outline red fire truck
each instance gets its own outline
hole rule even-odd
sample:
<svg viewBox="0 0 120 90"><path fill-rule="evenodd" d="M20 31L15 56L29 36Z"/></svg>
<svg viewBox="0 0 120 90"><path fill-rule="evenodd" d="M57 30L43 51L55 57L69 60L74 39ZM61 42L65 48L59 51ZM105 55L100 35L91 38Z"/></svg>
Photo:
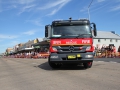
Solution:
<svg viewBox="0 0 120 90"><path fill-rule="evenodd" d="M66 65L70 63L73 64L81 64L86 68L91 68L93 61L94 57L93 50L94 52L93 41L93 37L97 35L96 24L94 23L90 23L90 21L86 19L74 20L73 21L70 17L69 20L61 20L53 21L51 25L46 25L45 32L45 37L48 37L50 40L50 49L49 47L50 54L48 60L49 64L52 68L56 68L61 67L61 65L65 64Z"/></svg>

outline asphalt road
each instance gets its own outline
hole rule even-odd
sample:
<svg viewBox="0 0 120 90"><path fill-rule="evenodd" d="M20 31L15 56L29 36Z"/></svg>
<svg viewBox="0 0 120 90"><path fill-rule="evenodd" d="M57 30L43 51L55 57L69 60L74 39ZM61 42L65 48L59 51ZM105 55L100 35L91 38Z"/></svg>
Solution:
<svg viewBox="0 0 120 90"><path fill-rule="evenodd" d="M92 68L86 70L82 67L84 66L64 66L58 69L53 69L48 65L47 60L48 59L26 59L4 58L0 58L0 90L120 90L120 63L119 61L120 59L97 59L94 60ZM111 61L113 62L108 62Z"/></svg>
<svg viewBox="0 0 120 90"><path fill-rule="evenodd" d="M120 63L120 58L98 58L94 59L94 61L98 61L109 62L116 63Z"/></svg>

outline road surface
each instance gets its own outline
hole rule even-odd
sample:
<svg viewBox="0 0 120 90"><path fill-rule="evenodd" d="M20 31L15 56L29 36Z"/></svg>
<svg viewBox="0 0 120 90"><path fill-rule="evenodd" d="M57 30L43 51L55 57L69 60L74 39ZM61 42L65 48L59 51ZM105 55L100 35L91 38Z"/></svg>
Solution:
<svg viewBox="0 0 120 90"><path fill-rule="evenodd" d="M33 59L7 58L0 58L0 90L120 90L120 59L107 59L109 58L101 59L96 59L94 60L92 68L86 70L82 67L84 66L64 66L58 69L53 69L48 65L47 60L48 59Z"/></svg>

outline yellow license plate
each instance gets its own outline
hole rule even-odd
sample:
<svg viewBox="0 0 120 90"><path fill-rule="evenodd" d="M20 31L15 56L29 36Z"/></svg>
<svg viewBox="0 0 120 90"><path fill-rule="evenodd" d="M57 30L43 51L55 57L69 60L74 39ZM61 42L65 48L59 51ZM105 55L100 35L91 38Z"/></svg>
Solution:
<svg viewBox="0 0 120 90"><path fill-rule="evenodd" d="M75 59L76 57L76 55L68 55L68 59Z"/></svg>
<svg viewBox="0 0 120 90"><path fill-rule="evenodd" d="M82 56L79 54L77 54L77 57L80 58Z"/></svg>

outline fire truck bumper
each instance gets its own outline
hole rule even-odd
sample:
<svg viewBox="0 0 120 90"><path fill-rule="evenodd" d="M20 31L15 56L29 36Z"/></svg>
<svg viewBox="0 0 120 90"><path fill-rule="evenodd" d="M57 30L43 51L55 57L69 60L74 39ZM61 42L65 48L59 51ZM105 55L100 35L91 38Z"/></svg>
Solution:
<svg viewBox="0 0 120 90"><path fill-rule="evenodd" d="M73 53L63 54L51 53L49 57L49 61L51 62L58 63L81 63L88 62L92 62L94 58L94 56L93 52L89 52L85 53Z"/></svg>

